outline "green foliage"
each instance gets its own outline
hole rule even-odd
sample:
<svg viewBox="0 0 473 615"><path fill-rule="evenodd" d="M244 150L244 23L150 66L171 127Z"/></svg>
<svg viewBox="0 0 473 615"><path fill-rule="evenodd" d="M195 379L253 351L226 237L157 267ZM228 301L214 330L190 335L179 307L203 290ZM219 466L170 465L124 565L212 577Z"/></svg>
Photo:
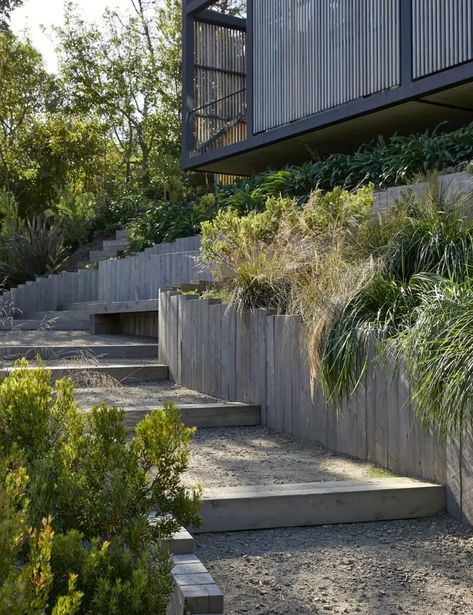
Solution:
<svg viewBox="0 0 473 615"><path fill-rule="evenodd" d="M24 221L20 219L16 221L14 226L5 225L4 229L9 232L8 238L0 248L0 272L8 278L10 284L17 284L34 279L39 276L55 272L59 268L65 257L64 238L62 231L51 221L43 217L34 217L33 219Z"/></svg>
<svg viewBox="0 0 473 615"><path fill-rule="evenodd" d="M12 457L0 459L0 615L10 615L14 613L27 613L33 615L43 615L50 612L54 615L74 615L78 613L82 595L76 588L76 576L69 575L64 594L60 595L52 611L48 607L52 605L51 592L53 578L51 566L51 553L54 536L50 519L44 519L37 529L28 530L28 500L25 495L28 482L28 477L25 468ZM28 552L25 557L25 546Z"/></svg>
<svg viewBox="0 0 473 615"><path fill-rule="evenodd" d="M23 4L23 0L0 0L0 32L9 30L9 22L10 16L13 10Z"/></svg>
<svg viewBox="0 0 473 615"><path fill-rule="evenodd" d="M451 279L438 278L422 294L412 317L413 325L400 336L399 342L400 350L406 359L414 388L414 396L419 414L427 427L435 426L444 434L472 424L473 420L473 277L457 284Z"/></svg>
<svg viewBox="0 0 473 615"><path fill-rule="evenodd" d="M199 233L203 223L214 218L217 211L216 201L213 194L202 195L195 203L186 201L172 202L163 200L156 202L150 201L146 210L129 225L131 237L131 246L137 251L156 243L169 242L181 237L191 236Z"/></svg>
<svg viewBox="0 0 473 615"><path fill-rule="evenodd" d="M290 166L280 170L271 170L253 177L240 180L230 186L218 187L216 191L214 213L210 218L202 217L201 221L212 220L217 211L230 210L241 217L253 212L263 212L270 197L281 197L293 199L301 206L307 203L310 194L317 190L330 192L337 188L352 191L364 185L372 185L376 189L383 190L389 187L408 183L414 178L436 170L444 170L466 165L473 157L473 123L458 130L446 133L437 131L405 137L396 135L386 140L380 137L376 143L363 145L354 154L336 154L297 166ZM151 204L149 212L134 228L135 246L139 246L187 235L199 231L199 225L192 222L193 212L199 209L199 200L191 197L184 202L180 200ZM163 211L166 207L169 215Z"/></svg>
<svg viewBox="0 0 473 615"><path fill-rule="evenodd" d="M322 367L325 389L329 397L339 401L353 393L374 357L388 353L407 365L411 381L412 394L426 426L437 428L443 433L462 426L466 420L471 422L472 390L468 383L472 376L469 318L473 259L473 223L466 213L463 199L448 203L431 194L427 198L400 204L385 222L393 230L393 218L398 217L398 229L388 240L382 252L375 273L337 310L324 341Z"/></svg>
<svg viewBox="0 0 473 615"><path fill-rule="evenodd" d="M367 222L368 212L373 203L373 189L369 186L352 193L338 188L326 194L316 190L304 206L299 205L296 199L269 197L262 212L253 211L242 217L234 210L220 211L214 221L203 223L202 255L203 261L212 271L214 277L232 297L232 302L240 308L267 307L282 312L292 309L302 312L312 303L316 301L316 294L324 295L328 284L334 284L327 276L321 276L321 271L325 269L333 274L336 267L340 266L340 258L336 255L349 243L354 251L358 238L355 230ZM311 291L310 298L301 302L302 288ZM312 283L317 277L319 284Z"/></svg>
<svg viewBox="0 0 473 615"><path fill-rule="evenodd" d="M0 525L5 530L0 541L12 578L5 590L10 599L14 588L23 587L23 577L45 579L34 596L26 595L25 601L36 600L34 613L71 613L135 615L164 613L168 596L172 588L169 557L162 544L180 525L198 524L199 491L183 488L180 477L187 467L190 444L194 431L181 424L179 411L171 404L148 415L137 427L135 437L131 440L124 424L124 411L99 405L86 415L82 414L74 399L72 383L67 380L59 381L53 390L50 383L50 373L40 364L37 370L29 370L27 361L18 364L12 374L0 384L0 460L20 459L23 465L16 481L19 485L13 503L0 501ZM47 609L46 604L56 604L55 610ZM27 536L28 526L33 528Z"/></svg>
<svg viewBox="0 0 473 615"><path fill-rule="evenodd" d="M76 247L84 243L89 239L93 229L93 224L96 218L95 204L95 195L88 193L76 193L66 188L59 193L55 206L59 222L64 234L64 240L67 246Z"/></svg>
<svg viewBox="0 0 473 615"><path fill-rule="evenodd" d="M254 209L260 209L268 196L280 195L305 200L314 189L328 191L338 186L351 190L361 185L372 183L376 189L384 190L389 187L409 183L419 175L464 165L473 159L473 123L462 128L451 132L435 132L405 136L395 135L386 140L380 137L376 143L362 145L354 154L336 154L298 166L291 166L278 171L268 171L252 178L239 181L232 186L220 189L221 199L242 213Z"/></svg>

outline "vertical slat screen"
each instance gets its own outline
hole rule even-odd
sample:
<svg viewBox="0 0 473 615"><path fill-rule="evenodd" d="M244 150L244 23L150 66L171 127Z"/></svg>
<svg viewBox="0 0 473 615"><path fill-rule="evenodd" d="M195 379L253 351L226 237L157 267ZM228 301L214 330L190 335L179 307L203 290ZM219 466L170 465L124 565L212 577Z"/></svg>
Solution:
<svg viewBox="0 0 473 615"><path fill-rule="evenodd" d="M194 34L195 63L194 74L194 111L193 115L194 131L194 150L200 153L246 139L246 136L246 35L244 31L202 22L195 22Z"/></svg>
<svg viewBox="0 0 473 615"><path fill-rule="evenodd" d="M426 76L473 59L473 0L413 0L413 75L415 79Z"/></svg>
<svg viewBox="0 0 473 615"><path fill-rule="evenodd" d="M284 0L258 0L253 3L254 17L254 117L255 133L271 129L398 85L400 81L400 0Z"/></svg>

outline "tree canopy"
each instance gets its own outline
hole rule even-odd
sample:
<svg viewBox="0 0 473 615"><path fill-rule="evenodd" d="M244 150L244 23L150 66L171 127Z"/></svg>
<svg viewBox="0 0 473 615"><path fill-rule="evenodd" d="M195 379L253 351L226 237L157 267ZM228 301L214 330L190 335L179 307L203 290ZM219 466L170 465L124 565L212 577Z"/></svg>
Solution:
<svg viewBox="0 0 473 615"><path fill-rule="evenodd" d="M23 4L23 0L0 0L0 31L7 31L9 28L9 22L10 16L13 10L17 8Z"/></svg>

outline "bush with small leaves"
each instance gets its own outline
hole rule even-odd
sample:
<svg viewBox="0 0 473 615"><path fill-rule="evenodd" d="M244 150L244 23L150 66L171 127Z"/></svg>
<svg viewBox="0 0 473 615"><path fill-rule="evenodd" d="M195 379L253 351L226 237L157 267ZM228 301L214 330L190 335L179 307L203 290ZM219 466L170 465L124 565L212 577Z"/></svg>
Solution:
<svg viewBox="0 0 473 615"><path fill-rule="evenodd" d="M4 560L19 570L11 583L24 585L24 575L41 574L44 581L37 597L38 609L33 613L86 613L90 615L155 615L164 612L172 587L169 555L163 544L180 525L199 524L200 490L187 490L181 483L181 475L187 469L189 448L194 432L181 423L179 411L171 404L151 413L137 426L134 438L124 426L124 411L100 404L84 415L75 402L72 382L60 379L52 389L50 374L41 363L32 371L24 359L0 385L0 460L22 460L17 474L8 474L17 486L8 501L0 507L0 524L5 524L0 544L11 555ZM55 611L44 606L55 603Z"/></svg>

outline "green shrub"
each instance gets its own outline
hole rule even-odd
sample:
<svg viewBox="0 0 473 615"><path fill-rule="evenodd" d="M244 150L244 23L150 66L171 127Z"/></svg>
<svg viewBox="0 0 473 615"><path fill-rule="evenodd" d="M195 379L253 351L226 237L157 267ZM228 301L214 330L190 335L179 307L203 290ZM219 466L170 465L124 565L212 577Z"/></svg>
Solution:
<svg viewBox="0 0 473 615"><path fill-rule="evenodd" d="M20 510L25 527L33 526L30 538L22 536L14 558L20 574L30 574L18 551L33 559L37 557L31 535L37 538L48 532L50 536L45 557L50 570L47 593L52 601L61 600L61 608L79 592L81 597L79 613L96 614L163 614L171 588L169 556L162 545L180 525L198 524L199 490L190 491L181 484L180 477L187 467L190 444L194 431L181 424L179 411L171 404L148 415L136 428L136 435L132 440L124 426L124 411L100 405L83 415L74 400L72 383L67 380L58 381L54 389L50 386L50 374L42 365L31 371L24 360L0 386L0 459L21 459L28 479L22 487L26 504ZM52 611L39 609L38 614Z"/></svg>
<svg viewBox="0 0 473 615"><path fill-rule="evenodd" d="M96 200L94 195L89 193L76 193L66 187L59 194L56 203L53 205L58 217L58 222L64 233L64 241L70 248L74 248L88 241L92 233L96 215L95 210Z"/></svg>
<svg viewBox="0 0 473 615"><path fill-rule="evenodd" d="M28 482L28 477L25 468L12 458L3 458L0 463L0 615L8 615L24 613L39 615L51 612L55 615L74 615L78 613L82 595L76 588L76 576L68 575L64 593L59 596L54 604L51 594L53 579L51 564L51 553L54 537L50 519L45 519L37 529L28 530L28 501L25 495ZM25 545L28 547L26 556Z"/></svg>
<svg viewBox="0 0 473 615"><path fill-rule="evenodd" d="M354 154L333 154L325 158L309 162L299 166L290 166L278 171L270 170L247 180L242 180L229 187L220 189L219 199L220 205L231 207L243 214L253 209L261 209L269 196L286 196L305 201L310 193L317 188L328 192L338 186L351 190L365 184L371 183L379 190L384 190L388 187L410 183L420 175L467 165L473 158L473 123L453 132L438 132L401 136L395 135L386 140L379 136L378 142L362 145Z"/></svg>
<svg viewBox="0 0 473 615"><path fill-rule="evenodd" d="M192 236L200 232L202 223L215 217L218 210L214 194L207 194L194 201L163 201L151 202L141 216L134 218L130 225L131 239L131 245L134 250L138 251L156 243L169 242L181 237Z"/></svg>
<svg viewBox="0 0 473 615"><path fill-rule="evenodd" d="M234 210L220 211L214 221L203 224L201 253L203 261L211 270L214 277L231 296L231 300L238 308L267 307L281 312L295 311L307 319L312 307L335 283L335 279L344 268L343 261L349 258L349 252L358 250L358 234L368 220L368 213L373 204L373 189L369 186L352 193L339 188L325 194L316 190L303 207L295 199L269 197L262 213L253 211L242 217Z"/></svg>

